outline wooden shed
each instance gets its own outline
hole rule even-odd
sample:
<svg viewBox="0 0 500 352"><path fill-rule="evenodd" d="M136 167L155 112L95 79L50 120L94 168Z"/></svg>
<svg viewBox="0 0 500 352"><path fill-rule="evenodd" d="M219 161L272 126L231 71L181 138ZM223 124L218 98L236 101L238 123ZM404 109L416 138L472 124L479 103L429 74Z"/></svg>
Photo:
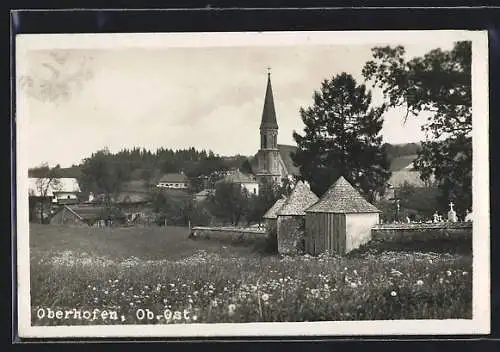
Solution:
<svg viewBox="0 0 500 352"><path fill-rule="evenodd" d="M340 177L324 195L320 199L320 200L306 210L306 226L305 247L306 252L313 255L317 255L326 251L331 253L346 254L371 240L371 230L373 226L379 223L379 210L362 197L344 177Z"/></svg>
<svg viewBox="0 0 500 352"><path fill-rule="evenodd" d="M298 254L304 251L305 210L318 201L318 197L310 190L309 186L299 180L290 194L277 214L277 227L278 249L278 253L290 255Z"/></svg>

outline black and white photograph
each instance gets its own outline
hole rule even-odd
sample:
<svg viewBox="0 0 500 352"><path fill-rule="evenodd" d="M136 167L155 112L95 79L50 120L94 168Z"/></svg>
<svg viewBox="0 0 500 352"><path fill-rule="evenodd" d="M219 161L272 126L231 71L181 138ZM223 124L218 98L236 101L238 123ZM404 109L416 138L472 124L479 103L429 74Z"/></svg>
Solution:
<svg viewBox="0 0 500 352"><path fill-rule="evenodd" d="M374 31L72 34L29 34L16 36L16 136L18 320L20 337L125 337L386 335L403 334L437 335L484 334L490 330L488 111L488 47L486 31Z"/></svg>

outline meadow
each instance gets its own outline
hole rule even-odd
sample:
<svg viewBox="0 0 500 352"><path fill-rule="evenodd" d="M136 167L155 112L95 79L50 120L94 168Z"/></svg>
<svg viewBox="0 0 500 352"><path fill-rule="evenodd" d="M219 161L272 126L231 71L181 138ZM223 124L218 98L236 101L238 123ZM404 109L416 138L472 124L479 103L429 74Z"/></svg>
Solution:
<svg viewBox="0 0 500 352"><path fill-rule="evenodd" d="M30 228L31 298L33 325L202 323L355 320L416 319L472 319L472 258L471 254L420 252L399 250L395 251L368 249L345 257L331 256L283 258L266 252L266 239L188 239L188 228L168 227L96 229L32 224ZM92 314L90 320L67 311L94 312L107 310L106 315ZM117 313L115 318L109 312Z"/></svg>

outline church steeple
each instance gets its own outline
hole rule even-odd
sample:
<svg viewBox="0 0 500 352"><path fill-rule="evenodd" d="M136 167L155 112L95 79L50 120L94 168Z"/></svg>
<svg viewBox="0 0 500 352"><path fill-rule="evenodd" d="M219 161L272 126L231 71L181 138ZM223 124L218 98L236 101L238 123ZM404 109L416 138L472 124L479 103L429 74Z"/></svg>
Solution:
<svg viewBox="0 0 500 352"><path fill-rule="evenodd" d="M260 129L278 129L278 123L277 125L276 115L273 96L271 81L270 72L270 68L268 68L268 77L266 90L261 122Z"/></svg>

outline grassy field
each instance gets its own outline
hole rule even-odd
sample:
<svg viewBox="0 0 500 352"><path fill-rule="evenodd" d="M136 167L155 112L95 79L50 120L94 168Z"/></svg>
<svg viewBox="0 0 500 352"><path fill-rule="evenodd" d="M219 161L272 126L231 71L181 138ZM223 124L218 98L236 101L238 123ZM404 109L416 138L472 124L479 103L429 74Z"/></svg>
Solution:
<svg viewBox="0 0 500 352"><path fill-rule="evenodd" d="M308 321L339 320L426 319L472 318L472 257L464 254L375 251L360 252L348 257L313 257L281 258L264 252L265 240L205 239L189 240L186 227L102 229L58 227L47 225L31 225L31 247L32 325L119 324L154 324L204 322Z"/></svg>

